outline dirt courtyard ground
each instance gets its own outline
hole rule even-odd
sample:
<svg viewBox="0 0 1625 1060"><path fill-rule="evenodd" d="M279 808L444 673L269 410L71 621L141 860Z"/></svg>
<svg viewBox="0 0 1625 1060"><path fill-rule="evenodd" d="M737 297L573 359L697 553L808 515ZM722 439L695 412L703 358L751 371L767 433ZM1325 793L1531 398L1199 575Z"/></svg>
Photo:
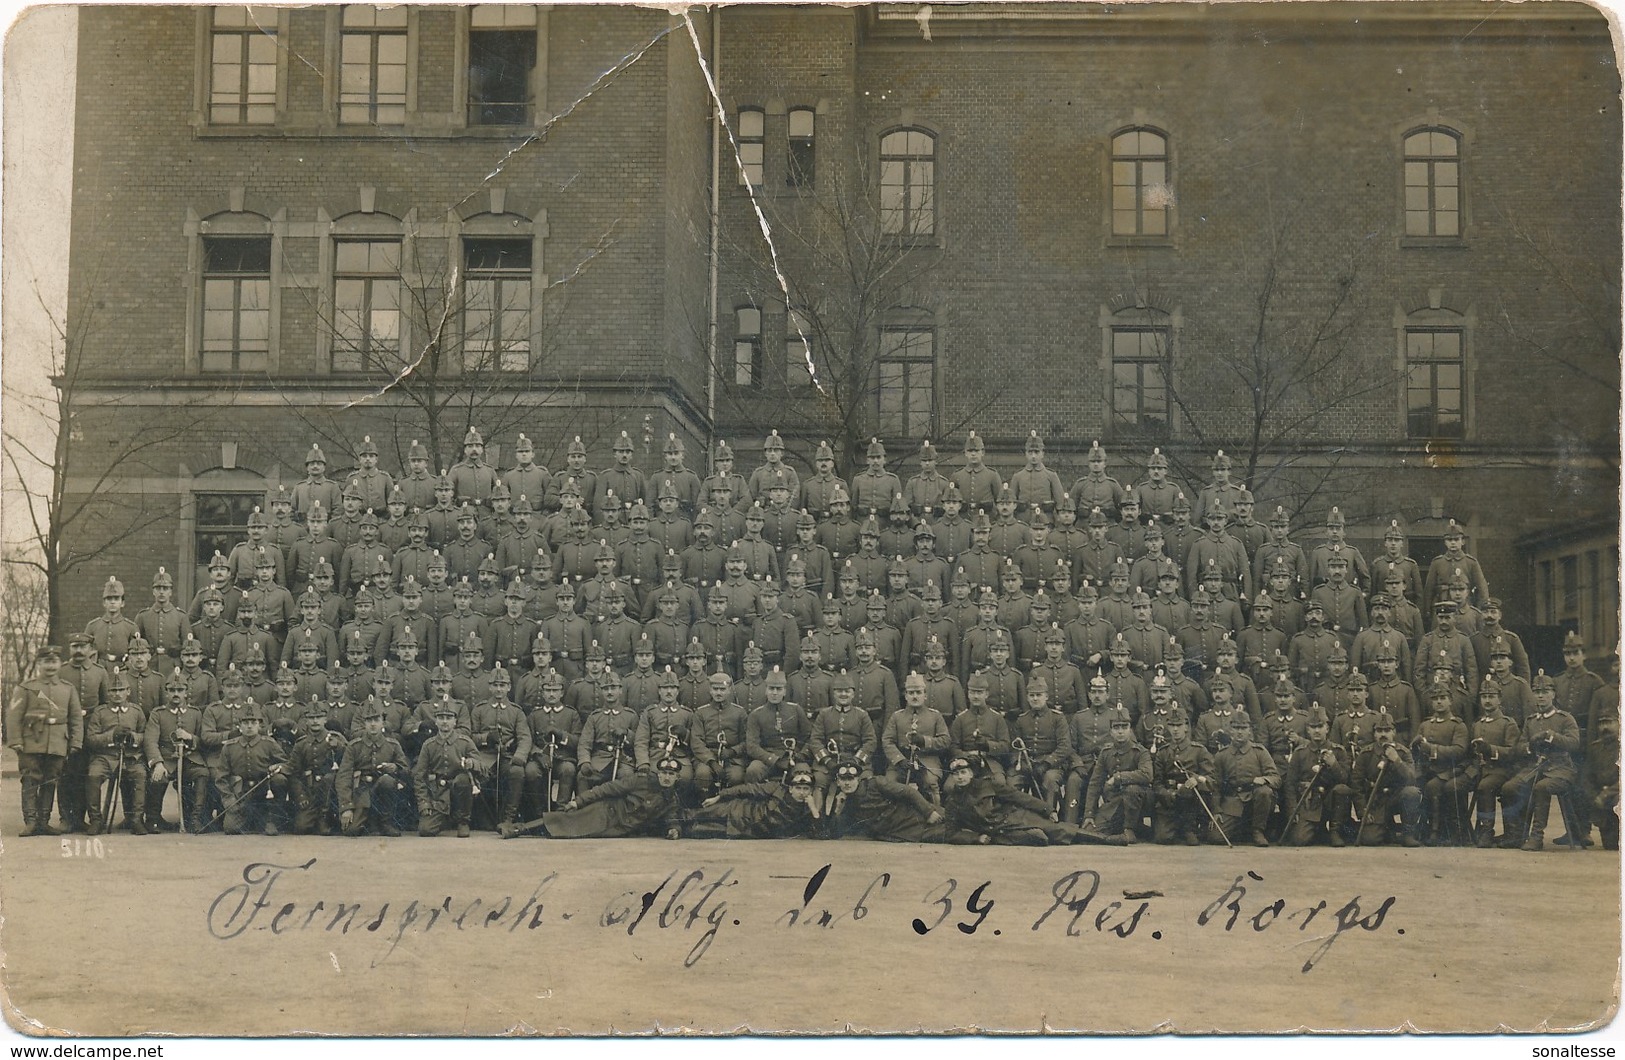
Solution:
<svg viewBox="0 0 1625 1060"><path fill-rule="evenodd" d="M955 848L848 842L501 841L484 832L465 840L134 836L17 839L15 805L0 814L7 1020L23 1029L81 1034L594 1034L672 1030L828 1033L972 1030L1129 1032L1408 1028L1464 1032L1587 1028L1611 1019L1619 992L1619 864L1616 854L1425 849Z"/></svg>

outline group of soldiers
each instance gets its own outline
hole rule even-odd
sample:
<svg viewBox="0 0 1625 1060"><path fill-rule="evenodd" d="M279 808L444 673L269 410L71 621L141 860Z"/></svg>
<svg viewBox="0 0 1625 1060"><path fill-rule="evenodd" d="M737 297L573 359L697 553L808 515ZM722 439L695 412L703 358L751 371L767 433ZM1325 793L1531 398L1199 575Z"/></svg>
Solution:
<svg viewBox="0 0 1625 1060"><path fill-rule="evenodd" d="M943 842L1381 843L1502 845L1539 851L1554 797L1568 833L1557 844L1617 848L1618 673L1592 674L1577 635L1566 639L1561 673L1535 672L1455 521L1426 572L1411 559L1398 521L1370 560L1349 540L1337 506L1312 549L1293 542L1290 515L1277 506L1264 522L1221 451L1208 484L1188 495L1153 450L1143 483L1121 486L1097 443L1081 476L1066 490L1033 432L1023 468L1001 477L973 431L951 475L927 441L905 483L877 439L849 483L834 474L834 451L820 444L805 479L788 465L776 431L747 479L720 442L706 478L685 467L682 442L669 436L662 468L645 475L623 431L610 468L591 472L579 437L557 473L535 463L534 443L519 434L509 470L485 463L483 437L470 429L459 462L435 476L415 441L399 481L382 471L370 437L354 448L357 468L334 482L319 445L306 454L306 479L272 493L184 610L165 567L151 577L152 605L127 619L122 582L108 579L101 613L62 649L48 646L8 707L6 741L19 752L26 834L72 831L132 830L467 834L476 826L511 835L855 835Z"/></svg>

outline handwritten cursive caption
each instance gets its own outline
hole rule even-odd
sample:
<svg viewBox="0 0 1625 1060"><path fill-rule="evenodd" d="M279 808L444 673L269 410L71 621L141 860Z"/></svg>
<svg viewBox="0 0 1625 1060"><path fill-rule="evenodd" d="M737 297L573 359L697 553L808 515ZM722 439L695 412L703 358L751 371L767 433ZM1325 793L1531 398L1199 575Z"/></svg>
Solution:
<svg viewBox="0 0 1625 1060"><path fill-rule="evenodd" d="M1261 875L1251 870L1213 888L1214 897L1193 916L1178 910L1159 890L1123 891L1121 899L1104 896L1102 873L1085 867L1056 877L1045 893L949 877L920 893L904 893L888 871L838 895L828 884L833 862L807 875L770 875L752 887L778 888L783 880L803 883L799 896L770 919L770 930L865 930L876 924L907 924L907 937L987 934L998 938L1008 929L1061 939L1096 937L1122 944L1134 939L1162 940L1165 930L1194 930L1238 936L1293 932L1318 943L1299 969L1305 975L1315 970L1344 934L1405 933L1391 921L1397 897L1295 900L1275 894ZM437 900L306 898L302 891L316 876L316 858L297 864L253 862L209 903L204 917L211 937L226 943L252 931L277 936L312 933L381 938L384 947L371 964L386 962L405 939L456 932L486 931L525 936L590 914L597 930L630 936L675 933L693 941L682 962L685 969L699 965L723 931L745 925L733 902L744 884L733 867L676 868L648 887L625 890L588 909L565 909L550 896L558 890L559 873L546 873L529 892L492 897L448 894Z"/></svg>

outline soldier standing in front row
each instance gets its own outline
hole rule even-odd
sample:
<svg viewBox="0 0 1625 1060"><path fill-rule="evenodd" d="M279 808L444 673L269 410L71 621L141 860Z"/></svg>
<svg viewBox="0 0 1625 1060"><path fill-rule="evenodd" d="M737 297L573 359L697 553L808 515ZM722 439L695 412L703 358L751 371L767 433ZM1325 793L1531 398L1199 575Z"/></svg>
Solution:
<svg viewBox="0 0 1625 1060"><path fill-rule="evenodd" d="M18 685L5 719L6 743L17 753L25 827L22 835L57 835L61 833L49 824L57 780L69 753L79 751L84 739L84 721L77 690L59 676L63 661L61 648L53 644L40 649L36 656L37 676Z"/></svg>

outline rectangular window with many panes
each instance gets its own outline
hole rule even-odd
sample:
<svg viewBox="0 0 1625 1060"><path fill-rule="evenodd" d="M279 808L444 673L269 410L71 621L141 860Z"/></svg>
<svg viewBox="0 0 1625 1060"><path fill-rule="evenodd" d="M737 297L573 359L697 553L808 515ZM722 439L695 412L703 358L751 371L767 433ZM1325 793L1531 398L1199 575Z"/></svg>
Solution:
<svg viewBox="0 0 1625 1060"><path fill-rule="evenodd" d="M204 372L263 371L268 367L271 305L271 236L204 237L203 309L200 366Z"/></svg>
<svg viewBox="0 0 1625 1060"><path fill-rule="evenodd" d="M209 120L212 124L272 124L276 119L278 51L278 8L257 6L220 6L212 9L210 23Z"/></svg>
<svg viewBox="0 0 1625 1060"><path fill-rule="evenodd" d="M464 312L463 363L465 371L525 372L530 368L531 346L532 244L530 239L470 238L464 240Z"/></svg>
<svg viewBox="0 0 1625 1060"><path fill-rule="evenodd" d="M1412 438L1462 438L1465 433L1464 399L1465 391L1465 366L1462 331L1455 329L1410 328L1405 331L1407 432Z"/></svg>
<svg viewBox="0 0 1625 1060"><path fill-rule="evenodd" d="M335 243L332 364L334 372L392 371L400 366L401 316L400 240L345 240Z"/></svg>

